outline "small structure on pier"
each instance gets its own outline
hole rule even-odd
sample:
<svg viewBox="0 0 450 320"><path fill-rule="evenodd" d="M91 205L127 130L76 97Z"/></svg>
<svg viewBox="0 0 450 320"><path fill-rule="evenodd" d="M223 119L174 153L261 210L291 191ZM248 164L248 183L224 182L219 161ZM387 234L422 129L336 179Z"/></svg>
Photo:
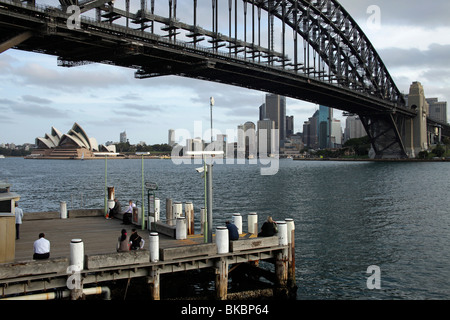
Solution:
<svg viewBox="0 0 450 320"><path fill-rule="evenodd" d="M15 223L16 220L15 215L15 202L20 201L20 196L17 194L10 191L11 185L8 183L0 182L0 263L10 262L14 261L15 255L15 238L16 234Z"/></svg>

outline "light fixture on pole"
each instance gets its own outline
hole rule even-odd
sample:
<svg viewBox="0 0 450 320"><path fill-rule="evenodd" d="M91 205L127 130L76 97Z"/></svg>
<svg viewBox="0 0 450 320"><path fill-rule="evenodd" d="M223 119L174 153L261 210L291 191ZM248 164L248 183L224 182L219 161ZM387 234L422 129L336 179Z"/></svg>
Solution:
<svg viewBox="0 0 450 320"><path fill-rule="evenodd" d="M204 174L205 182L205 216L203 220L205 221L204 232L204 243L212 243L212 227L213 223L212 210L213 192L212 179L212 164L211 157L214 155L223 155L223 151L189 151L185 153L190 156L202 155L204 166L202 167L196 168L196 171ZM208 154L210 157L210 162L208 165L205 158Z"/></svg>
<svg viewBox="0 0 450 320"><path fill-rule="evenodd" d="M145 228L145 221L144 202L144 155L150 155L150 152L136 152L136 155L141 155L141 174L142 190L142 194L141 217L141 229L144 230Z"/></svg>

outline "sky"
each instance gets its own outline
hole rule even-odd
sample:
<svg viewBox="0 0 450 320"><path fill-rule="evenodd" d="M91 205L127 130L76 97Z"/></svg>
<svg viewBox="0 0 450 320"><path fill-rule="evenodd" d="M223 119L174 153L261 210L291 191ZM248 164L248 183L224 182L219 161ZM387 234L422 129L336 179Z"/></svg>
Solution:
<svg viewBox="0 0 450 320"><path fill-rule="evenodd" d="M266 93L221 84L173 76L139 80L134 78L135 70L99 64L93 64L72 68L58 67L56 57L11 49L0 54L0 143L34 143L36 137L42 137L54 127L63 133L68 132L76 122L101 144L110 141L118 141L120 132L126 131L130 143L135 144L142 141L148 144L167 143L169 129L189 131L194 138L195 126L201 125L205 140L209 140L209 97L214 96L213 124L218 133L225 133L248 121L257 122L259 114L259 107L264 101ZM412 81L420 81L424 87L426 97L436 97L443 101L450 100L450 21L447 16L450 11L450 0L419 1L415 0L339 0L342 5L358 23L370 40L386 65L399 90L407 94ZM294 128L296 132L302 131L303 122L313 115L318 106L305 102L288 98L286 114L294 116ZM191 1L178 1L179 17L183 22L183 5L190 7ZM209 10L210 1L199 1L200 10ZM345 124L345 120L340 110L334 110L334 116ZM37 0L37 3L57 4L57 0ZM157 0L161 7L166 7L167 1Z"/></svg>

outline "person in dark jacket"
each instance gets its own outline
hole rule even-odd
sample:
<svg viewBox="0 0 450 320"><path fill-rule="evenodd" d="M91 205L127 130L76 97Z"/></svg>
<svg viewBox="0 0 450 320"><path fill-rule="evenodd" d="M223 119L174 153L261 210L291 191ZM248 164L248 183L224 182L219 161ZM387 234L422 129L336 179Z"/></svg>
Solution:
<svg viewBox="0 0 450 320"><path fill-rule="evenodd" d="M266 222L262 225L261 232L259 233L258 234L259 237L267 237L274 236L278 231L276 223L273 220L271 216L269 216Z"/></svg>
<svg viewBox="0 0 450 320"><path fill-rule="evenodd" d="M229 240L238 240L239 238L239 233L237 228L236 225L235 225L229 221L226 221L226 226L228 230L229 234Z"/></svg>

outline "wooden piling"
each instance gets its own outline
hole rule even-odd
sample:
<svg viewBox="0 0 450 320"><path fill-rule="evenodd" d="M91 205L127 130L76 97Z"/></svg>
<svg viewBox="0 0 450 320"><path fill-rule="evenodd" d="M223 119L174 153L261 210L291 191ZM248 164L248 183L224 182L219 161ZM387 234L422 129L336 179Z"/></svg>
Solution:
<svg viewBox="0 0 450 320"><path fill-rule="evenodd" d="M195 234L194 215L194 210L193 203L191 202L186 202L185 205L185 215L187 222L187 234L189 235L193 235Z"/></svg>
<svg viewBox="0 0 450 320"><path fill-rule="evenodd" d="M277 253L275 265L276 287L274 292L277 297L283 298L288 296L288 289L287 285L288 281L288 263L289 265L288 248L280 250L281 251Z"/></svg>
<svg viewBox="0 0 450 320"><path fill-rule="evenodd" d="M151 276L147 277L147 281L150 287L151 300L160 300L160 275L158 270L157 268L155 269L150 271L150 275Z"/></svg>
<svg viewBox="0 0 450 320"><path fill-rule="evenodd" d="M216 295L216 299L221 300L225 300L227 299L228 277L228 262L225 256L217 262L216 267L216 276L215 283Z"/></svg>
<svg viewBox="0 0 450 320"><path fill-rule="evenodd" d="M173 215L172 207L173 203L172 204L172 199L166 198L166 223L170 226L171 226L175 225L175 221Z"/></svg>

